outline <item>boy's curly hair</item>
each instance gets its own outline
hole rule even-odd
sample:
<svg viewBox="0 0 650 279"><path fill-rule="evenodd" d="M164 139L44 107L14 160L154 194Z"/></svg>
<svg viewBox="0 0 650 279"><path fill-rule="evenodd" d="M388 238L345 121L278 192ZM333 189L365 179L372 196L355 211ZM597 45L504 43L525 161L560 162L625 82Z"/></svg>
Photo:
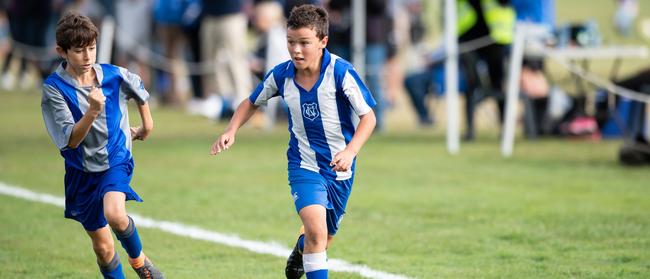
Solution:
<svg viewBox="0 0 650 279"><path fill-rule="evenodd" d="M321 7L313 5L302 5L293 8L288 19L287 23L287 27L293 29L297 29L305 27L312 29L315 31L318 38L322 39L328 35L329 23L328 18L328 14L325 9Z"/></svg>
<svg viewBox="0 0 650 279"><path fill-rule="evenodd" d="M69 13L65 15L58 21L56 29L56 44L65 51L71 48L80 47L84 47L92 45L96 41L99 32L97 28L88 17L74 13Z"/></svg>

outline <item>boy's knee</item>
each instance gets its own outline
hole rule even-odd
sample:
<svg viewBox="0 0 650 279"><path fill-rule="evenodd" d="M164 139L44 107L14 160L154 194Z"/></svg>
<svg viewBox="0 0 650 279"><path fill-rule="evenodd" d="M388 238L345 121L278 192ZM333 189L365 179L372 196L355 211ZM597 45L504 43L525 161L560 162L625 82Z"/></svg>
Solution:
<svg viewBox="0 0 650 279"><path fill-rule="evenodd" d="M119 240L130 237L134 233L136 229L133 220L130 216L127 216L127 221L125 226L120 226L119 229L117 227L113 227L113 230Z"/></svg>
<svg viewBox="0 0 650 279"><path fill-rule="evenodd" d="M109 224L113 230L123 231L128 225L129 221L127 216L124 202L125 198L125 193L112 191L106 193L103 199L103 212L106 219Z"/></svg>
<svg viewBox="0 0 650 279"><path fill-rule="evenodd" d="M324 248L327 246L328 238L327 229L322 230L308 231L307 231L305 235L305 246L316 248Z"/></svg>
<svg viewBox="0 0 650 279"><path fill-rule="evenodd" d="M114 246L114 244L111 237L111 241L94 242L93 245L93 249L100 263L105 264L111 261L115 253Z"/></svg>
<svg viewBox="0 0 650 279"><path fill-rule="evenodd" d="M327 238L321 239L314 239L306 238L305 241L305 246L317 248L325 248L327 245Z"/></svg>
<svg viewBox="0 0 650 279"><path fill-rule="evenodd" d="M128 217L124 211L117 209L106 209L104 213L107 221L112 229L116 231L123 231L127 228L129 224L129 220Z"/></svg>

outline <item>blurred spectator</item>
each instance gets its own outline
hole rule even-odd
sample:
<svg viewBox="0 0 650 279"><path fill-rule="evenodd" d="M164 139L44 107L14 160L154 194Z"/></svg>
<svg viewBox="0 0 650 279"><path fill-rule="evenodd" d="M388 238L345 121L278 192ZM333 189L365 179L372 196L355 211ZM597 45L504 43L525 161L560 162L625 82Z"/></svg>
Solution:
<svg viewBox="0 0 650 279"><path fill-rule="evenodd" d="M425 54L424 37L426 30L423 18L423 3L419 0L405 0L401 1L405 7L406 26L407 30L399 29L399 33L408 34L408 44L409 52L407 58L408 72L403 80L404 87L414 109L417 117L419 127L428 127L433 125L434 121L429 111L428 104L428 96L436 91L431 87L435 84L442 84L434 81L433 76L434 65L435 61L423 63L423 61L429 60L429 54ZM444 48L439 48L431 58L437 59L436 54L444 55ZM398 23L401 16L395 16ZM426 55L427 59L423 59Z"/></svg>
<svg viewBox="0 0 650 279"><path fill-rule="evenodd" d="M351 7L350 0L329 0L326 7L328 12L330 21L329 24L329 31L328 50L332 53L348 61L351 61L351 27L352 23L351 14Z"/></svg>
<svg viewBox="0 0 650 279"><path fill-rule="evenodd" d="M515 16L509 1L505 0L458 0L458 38L461 49L479 47L475 49L461 54L460 59L459 90L465 93L466 105L466 131L464 138L468 140L474 140L474 108L476 104L488 96L496 97L500 112L500 118L504 105L504 95L502 90L504 79L504 66L507 48L512 40ZM416 111L419 125L425 127L433 125L434 120L429 111L427 104L427 98L432 93L442 94L445 90L444 69L445 50L441 47L435 51L426 59L425 68L407 75L404 82L411 101ZM416 28L412 28L412 36L416 37L424 32ZM482 69L487 67L487 73Z"/></svg>
<svg viewBox="0 0 650 279"><path fill-rule="evenodd" d="M115 19L116 11L115 0L95 0L103 7L104 11L103 12L104 16L113 16Z"/></svg>
<svg viewBox="0 0 650 279"><path fill-rule="evenodd" d="M9 45L10 36L9 25L6 10L7 9L6 4L8 4L0 0L0 55L4 57L8 53L10 49L10 43Z"/></svg>
<svg viewBox="0 0 650 279"><path fill-rule="evenodd" d="M520 82L520 88L526 109L524 115L524 127L526 135L530 138L534 138L539 134L544 134L549 133L550 127L554 126L549 122L555 122L546 114L548 103L548 97L550 90L550 86L544 73L544 57L524 57L521 73ZM552 35L555 28L555 0L511 0L516 13L517 22L525 23L527 27L526 44L532 47L543 47L548 40ZM560 94L558 90L556 93Z"/></svg>
<svg viewBox="0 0 650 279"><path fill-rule="evenodd" d="M149 88L150 77L149 66L144 62L149 60L149 53L148 51L151 47L151 36L152 24L151 12L153 8L153 0L118 0L115 2L116 18L116 29L115 38L116 44L115 59L116 65L122 66L139 75L145 83L145 87Z"/></svg>
<svg viewBox="0 0 650 279"><path fill-rule="evenodd" d="M625 141L623 145L619 150L619 158L620 162L626 165L638 166L643 165L650 165L650 132L648 129L647 103L632 100L617 96L614 100L615 109L611 109L609 99L606 93L601 93L601 102L596 101L596 118L604 136L611 136L619 133L625 135ZM639 2L636 0L618 0L618 5L614 17L614 23L619 33L626 36L631 35L634 23L639 11ZM620 86L632 90L646 94L650 94L650 69L646 68L631 76L619 80L614 83Z"/></svg>
<svg viewBox="0 0 650 279"><path fill-rule="evenodd" d="M111 7L106 8L102 5L104 4L98 0L70 0L66 9L69 11L73 11L86 16L90 18L93 23L101 30L101 25L103 17L108 14Z"/></svg>
<svg viewBox="0 0 650 279"><path fill-rule="evenodd" d="M183 28L195 24L198 19L198 15L188 18L186 16L186 12L192 5L196 5L201 0L154 0L154 19L156 26L156 36L161 43L163 55L173 63L170 69L166 69L167 71L171 70L171 73L161 70L157 70L157 78L158 90L162 95L162 100L164 104L173 105L179 105L182 101L178 90L177 81L179 77L176 69L180 66L175 64L180 61L183 43L186 42Z"/></svg>
<svg viewBox="0 0 650 279"><path fill-rule="evenodd" d="M413 72L407 75L404 81L404 85L417 115L418 123L420 127L431 127L434 123L434 119L430 112L427 104L430 96L443 95L446 89L444 61L446 54L444 47L440 47L429 56L426 60L428 60L426 67L422 70ZM459 69L459 83L458 87L459 91L464 92L467 90L466 84L464 78Z"/></svg>
<svg viewBox="0 0 650 279"><path fill-rule="evenodd" d="M458 20L458 38L459 44L470 45L486 38L492 39L491 43L472 51L461 54L460 61L467 82L466 99L466 132L463 139L474 140L474 113L475 105L486 97L492 96L496 98L499 110L499 120L503 121L505 99L503 91L504 75L504 64L508 47L512 41L514 27L515 15L509 0L457 0ZM488 78L484 78L484 74L479 70L478 65L486 65Z"/></svg>
<svg viewBox="0 0 650 279"><path fill-rule="evenodd" d="M283 11L285 19L286 17L287 19L291 11L294 7L299 6L305 4L321 5L321 1L319 0L275 0L283 6ZM261 0L257 2L262 2L266 0Z"/></svg>
<svg viewBox="0 0 650 279"><path fill-rule="evenodd" d="M603 91L598 92L596 106L596 116L604 137L624 136L625 140L619 151L619 158L620 162L626 165L638 166L643 165L650 165L650 150L647 111L647 103L642 102L623 97L616 96L611 108L607 92ZM650 96L650 68L645 68L634 74L619 80L615 81L618 86Z"/></svg>
<svg viewBox="0 0 650 279"><path fill-rule="evenodd" d="M282 6L278 1L257 1L254 8L253 25L259 36L258 44L251 58L251 69L257 79L262 80L265 74L269 72L274 66L291 59L287 47L285 20ZM278 115L284 107L284 101L279 98L271 98L265 107L266 121L265 127L270 130L274 125Z"/></svg>
<svg viewBox="0 0 650 279"><path fill-rule="evenodd" d="M598 124L602 131L604 137L618 137L623 136L629 140L637 138L643 138L647 140L646 132L646 103L623 97L617 96L610 103L609 95L606 91L602 90L596 94L596 117ZM645 94L650 95L650 68L645 68L633 74L613 82L621 87Z"/></svg>
<svg viewBox="0 0 650 279"><path fill-rule="evenodd" d="M258 36L258 43L251 58L251 69L256 77L261 80L266 73L274 66L290 59L287 49L286 40L285 20L281 4L278 1L270 0L258 1L254 6L254 13L252 21L255 30Z"/></svg>
<svg viewBox="0 0 650 279"><path fill-rule="evenodd" d="M389 35L392 28L392 22L388 12L388 0L368 0L366 3L366 45L365 52L366 72L365 81L377 104L374 108L377 120L376 131L381 131L384 127L384 112L386 104L384 94L382 79L383 70L387 59ZM351 16L351 0L330 0L328 6L330 24L328 48L331 52L349 61L351 60L351 27L353 22Z"/></svg>
<svg viewBox="0 0 650 279"><path fill-rule="evenodd" d="M246 36L247 32L247 17L242 11L247 1L235 0L204 0L203 4L204 10L204 16L201 29L202 53L205 60L215 62L214 75L204 75L204 84L206 92L210 94L218 94L224 102L224 106L230 111L249 95L252 89L251 73L248 65Z"/></svg>
<svg viewBox="0 0 650 279"><path fill-rule="evenodd" d="M366 34L366 83L377 103L374 109L377 118L376 131L382 131L385 126L385 121L386 99L384 95L384 86L382 77L386 60L387 62L389 47L389 36L392 30L392 21L387 10L388 0L368 0L366 3L366 25L367 29Z"/></svg>
<svg viewBox="0 0 650 279"><path fill-rule="evenodd" d="M516 18L518 22L526 22L541 25L549 30L553 30L555 25L555 0L511 0L516 13Z"/></svg>
<svg viewBox="0 0 650 279"><path fill-rule="evenodd" d="M38 71L41 78L45 78L49 74L51 63L53 56L47 44L47 32L52 20L54 16L54 2L51 0L12 0L7 3L7 13L10 32L12 40L10 50L6 57L2 66L2 76L0 79L1 84L4 89L13 89L18 78L19 87L24 88L35 84L30 78L28 68L28 64L33 65ZM10 70L11 61L14 57L18 58L20 62L18 74L14 75Z"/></svg>
<svg viewBox="0 0 650 279"><path fill-rule="evenodd" d="M201 49L201 28L203 13L202 1L193 1L185 10L184 17L183 32L187 40L189 49L190 61L194 65L200 65L203 61L203 57ZM221 109L219 104L215 101L216 96L207 96L203 83L203 74L195 67L190 70L190 80L192 88L192 97L188 103L187 111L193 114L197 114L209 118L215 118L219 114Z"/></svg>
<svg viewBox="0 0 650 279"><path fill-rule="evenodd" d="M398 96L403 90L404 71L402 58L404 53L409 50L410 42L410 28L411 17L417 18L421 18L422 7L421 0L389 0L388 11L391 27L388 35L387 52L387 58L382 75L384 78L384 87L386 107L390 108L398 101ZM416 6L420 7L419 12L410 12L412 6Z"/></svg>

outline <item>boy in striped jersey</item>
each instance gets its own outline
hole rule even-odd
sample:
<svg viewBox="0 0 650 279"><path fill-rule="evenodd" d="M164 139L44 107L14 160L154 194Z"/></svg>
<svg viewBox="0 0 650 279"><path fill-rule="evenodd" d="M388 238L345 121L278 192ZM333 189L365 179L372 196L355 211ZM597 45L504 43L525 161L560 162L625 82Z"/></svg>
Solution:
<svg viewBox="0 0 650 279"><path fill-rule="evenodd" d="M44 81L41 104L44 121L49 134L65 161L65 216L81 223L91 239L99 268L104 278L125 278L118 255L114 248L114 244L109 225L128 254L128 261L140 278L163 278L162 274L143 253L139 235L132 219L126 213L125 200L143 201L129 185L132 176L134 165L131 153L132 140L145 140L153 128L153 122L147 102L149 95L138 76L114 65L96 63L96 39L99 31L87 17L72 13L64 16L57 24L56 34L57 52L66 60ZM135 128L129 126L127 100L132 98L136 100L143 125Z"/></svg>
<svg viewBox="0 0 650 279"><path fill-rule="evenodd" d="M300 278L305 272L308 279L322 279L328 276L326 248L339 227L339 223L344 213L353 182L356 156L374 129L376 121L372 108L376 103L350 63L327 51L328 15L324 9L313 5L303 5L293 9L287 23L287 44L291 60L281 63L268 73L249 98L240 104L225 131L211 146L211 154L216 155L234 145L236 132L252 115L258 106L265 105L270 98L279 96L285 100L289 109L289 127L290 139L287 153L289 182L294 203L303 225L304 230L287 262L285 271L287 278ZM357 115L360 121L355 125Z"/></svg>

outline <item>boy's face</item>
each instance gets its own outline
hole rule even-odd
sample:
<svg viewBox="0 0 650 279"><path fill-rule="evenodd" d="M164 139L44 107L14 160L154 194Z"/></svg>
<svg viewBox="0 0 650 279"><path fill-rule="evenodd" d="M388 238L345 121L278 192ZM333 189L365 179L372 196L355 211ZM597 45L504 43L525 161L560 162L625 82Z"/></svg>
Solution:
<svg viewBox="0 0 650 279"><path fill-rule="evenodd" d="M295 67L299 70L311 69L312 70L318 70L320 59L322 55L322 50L327 46L328 37L326 36L322 39L318 38L314 29L306 27L302 27L297 29L288 28L287 33L287 41L288 51L291 57Z"/></svg>
<svg viewBox="0 0 650 279"><path fill-rule="evenodd" d="M94 42L88 46L82 47L73 47L65 51L61 48L57 46L57 51L67 62L69 67L72 67L74 71L80 74L87 72L91 70L93 65L96 61L96 42Z"/></svg>

